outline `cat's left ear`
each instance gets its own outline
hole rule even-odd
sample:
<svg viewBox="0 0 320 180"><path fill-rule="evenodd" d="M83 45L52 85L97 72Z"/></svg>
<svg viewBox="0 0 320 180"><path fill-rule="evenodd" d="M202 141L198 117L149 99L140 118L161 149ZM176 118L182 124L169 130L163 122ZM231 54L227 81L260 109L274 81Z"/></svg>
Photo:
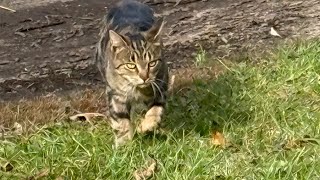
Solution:
<svg viewBox="0 0 320 180"><path fill-rule="evenodd" d="M155 43L158 43L160 39L161 33L163 29L163 27L165 23L163 19L164 18L161 18L157 20L154 24L148 31L144 32L144 35L147 40Z"/></svg>

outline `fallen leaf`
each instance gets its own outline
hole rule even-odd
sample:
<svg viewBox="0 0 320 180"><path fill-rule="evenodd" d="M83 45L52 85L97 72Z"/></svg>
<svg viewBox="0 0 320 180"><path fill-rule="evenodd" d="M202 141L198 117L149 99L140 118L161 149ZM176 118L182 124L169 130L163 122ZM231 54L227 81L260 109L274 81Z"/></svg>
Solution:
<svg viewBox="0 0 320 180"><path fill-rule="evenodd" d="M227 143L226 144L226 140L223 134L217 131L216 131L212 133L212 136L211 141L213 145L218 146L225 147Z"/></svg>
<svg viewBox="0 0 320 180"><path fill-rule="evenodd" d="M70 120L75 121L88 121L91 125L91 121L92 119L98 117L107 119L105 118L108 118L104 115L99 113L79 113L81 114L77 114L69 117Z"/></svg>
<svg viewBox="0 0 320 180"><path fill-rule="evenodd" d="M14 167L13 166L10 162L7 162L2 165L1 166L1 171L6 172L12 171Z"/></svg>
<svg viewBox="0 0 320 180"><path fill-rule="evenodd" d="M12 130L14 134L19 135L21 135L23 131L22 125L16 122L15 122Z"/></svg>
<svg viewBox="0 0 320 180"><path fill-rule="evenodd" d="M272 27L271 27L270 34L274 36L281 37L280 33L279 35L278 32Z"/></svg>
<svg viewBox="0 0 320 180"><path fill-rule="evenodd" d="M149 168L143 169L145 168L134 171L133 175L136 180L144 180L153 176L156 169L157 163L155 162L157 161L153 159L147 164L151 164L147 167Z"/></svg>
<svg viewBox="0 0 320 180"><path fill-rule="evenodd" d="M294 140L287 140L289 141L285 141L282 146L284 150L285 149L287 150L294 149L302 146L301 145L299 142L298 142Z"/></svg>
<svg viewBox="0 0 320 180"><path fill-rule="evenodd" d="M29 180L35 180L45 177L49 175L50 170L46 168L47 169L44 169L40 171L35 175L27 178Z"/></svg>
<svg viewBox="0 0 320 180"><path fill-rule="evenodd" d="M296 148L300 148L306 146L308 144L319 144L317 140L318 139L311 138L307 135L302 138L298 139L292 139L292 138L288 140L287 140L282 144L282 148L286 150L294 149Z"/></svg>

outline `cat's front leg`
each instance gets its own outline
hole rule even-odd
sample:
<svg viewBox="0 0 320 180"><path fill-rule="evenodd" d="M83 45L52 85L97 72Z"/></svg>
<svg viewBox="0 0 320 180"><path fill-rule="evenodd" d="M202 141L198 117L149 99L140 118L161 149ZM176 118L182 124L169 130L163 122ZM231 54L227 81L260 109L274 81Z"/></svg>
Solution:
<svg viewBox="0 0 320 180"><path fill-rule="evenodd" d="M109 111L108 115L111 123L111 126L113 129L115 137L115 146L117 147L123 145L127 142L133 139L133 131L132 124L130 120L130 104L127 103L121 96L117 96L113 95L113 96L109 98Z"/></svg>
<svg viewBox="0 0 320 180"><path fill-rule="evenodd" d="M143 118L140 124L137 128L137 130L139 133L143 133L152 131L157 129L161 121L162 116L164 112L164 107L161 105L153 105L147 112L145 115L144 120Z"/></svg>

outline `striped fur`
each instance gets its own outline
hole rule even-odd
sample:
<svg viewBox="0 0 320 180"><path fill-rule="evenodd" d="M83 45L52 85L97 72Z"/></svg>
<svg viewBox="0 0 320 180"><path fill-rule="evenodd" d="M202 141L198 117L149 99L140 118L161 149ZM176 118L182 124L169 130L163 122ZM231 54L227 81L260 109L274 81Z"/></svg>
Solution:
<svg viewBox="0 0 320 180"><path fill-rule="evenodd" d="M106 91L108 102L108 115L115 133L115 137L116 146L123 144L133 138L133 128L131 124L130 115L131 107L138 103L145 103L149 109L137 128L138 132L142 132L152 131L157 128L163 114L166 100L168 85L168 69L166 61L162 57L162 49L161 32L164 23L162 19L156 20L153 15L153 11L146 5L132 0L126 0L121 2L111 9L106 17L103 21L103 26L100 35L100 39L96 49L96 63L106 84Z"/></svg>

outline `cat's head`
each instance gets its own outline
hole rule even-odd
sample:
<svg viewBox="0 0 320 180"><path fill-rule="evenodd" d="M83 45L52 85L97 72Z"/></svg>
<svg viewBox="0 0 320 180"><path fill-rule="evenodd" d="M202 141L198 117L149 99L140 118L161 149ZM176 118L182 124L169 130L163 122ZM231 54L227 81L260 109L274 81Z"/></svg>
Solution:
<svg viewBox="0 0 320 180"><path fill-rule="evenodd" d="M161 38L161 32L163 28L164 23L163 19L159 19L149 30L132 36L128 35L127 36L118 34L115 31L109 30L109 43L107 47L109 53L109 61L111 61L114 72L125 78L127 80L134 86L139 86L143 87L147 85L156 80L157 74L161 71L163 66L165 62L161 58L161 51L162 47Z"/></svg>

